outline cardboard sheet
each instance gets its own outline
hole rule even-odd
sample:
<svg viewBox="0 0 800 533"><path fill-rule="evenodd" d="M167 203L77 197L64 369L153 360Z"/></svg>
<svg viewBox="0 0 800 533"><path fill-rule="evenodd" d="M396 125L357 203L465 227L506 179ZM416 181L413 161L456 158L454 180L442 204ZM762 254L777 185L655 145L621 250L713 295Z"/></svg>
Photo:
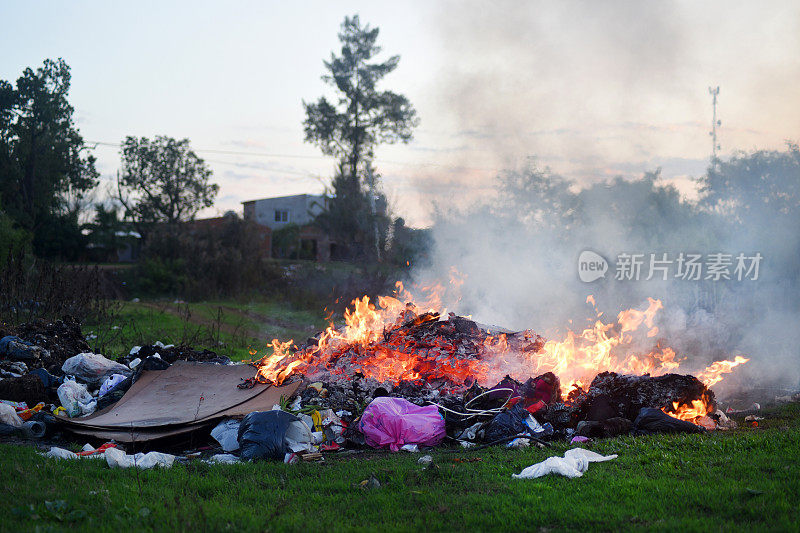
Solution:
<svg viewBox="0 0 800 533"><path fill-rule="evenodd" d="M254 375L254 369L247 365L219 365L204 363L178 361L163 371L146 371L117 403L102 411L84 418L60 419L67 425L77 430L81 428L130 433L135 430L142 432L150 430L173 431L179 426L201 423L223 417L242 416L252 411L267 410L280 401L281 396L290 397L300 385L300 381L279 387L275 387L259 384L250 389L239 389L237 385Z"/></svg>

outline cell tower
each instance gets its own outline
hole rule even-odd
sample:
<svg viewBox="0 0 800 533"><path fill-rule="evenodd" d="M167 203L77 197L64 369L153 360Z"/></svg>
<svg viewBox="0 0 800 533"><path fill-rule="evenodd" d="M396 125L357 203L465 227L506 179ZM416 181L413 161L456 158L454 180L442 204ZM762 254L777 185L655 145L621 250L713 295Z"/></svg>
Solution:
<svg viewBox="0 0 800 533"><path fill-rule="evenodd" d="M720 89L718 85L717 87L708 87L709 94L712 96L713 113L712 118L712 130L708 133L712 138L712 151L711 164L712 168L716 168L718 164L717 152L722 147L718 144L717 129L721 125L721 121L717 119L717 99Z"/></svg>

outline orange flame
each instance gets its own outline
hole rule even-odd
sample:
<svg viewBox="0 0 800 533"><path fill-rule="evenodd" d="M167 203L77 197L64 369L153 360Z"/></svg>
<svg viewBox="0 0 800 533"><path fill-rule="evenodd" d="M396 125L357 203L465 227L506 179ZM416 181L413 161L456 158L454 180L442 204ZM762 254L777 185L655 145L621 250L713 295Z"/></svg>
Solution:
<svg viewBox="0 0 800 533"><path fill-rule="evenodd" d="M691 405L681 404L678 402L673 402L671 409L666 407L661 409L662 411L673 417L678 419L695 423L698 418L706 416L708 413L708 408L704 399L695 399L697 400L692 400Z"/></svg>
<svg viewBox="0 0 800 533"><path fill-rule="evenodd" d="M456 346L441 335L424 342L408 334L404 324L414 326L436 321L445 313L442 304L446 295L448 301L457 301L464 277L452 268L450 282L446 288L440 284L421 288L416 298L398 281L393 296L379 296L376 306L367 296L354 300L344 314L345 327L337 328L332 324L321 334L316 345L297 350L292 341L282 343L276 339L270 345L273 354L258 360L257 379L280 383L294 372L311 375L322 372L341 374L358 372L382 382L441 378L459 384L470 378L484 385L491 385L507 374L521 380L550 371L560 377L564 396L573 388L590 382L598 372L608 371L623 373L660 375L677 371L681 361L672 348L650 340L658 334L654 316L664 307L659 299L648 298L647 309L629 309L619 313L615 321L607 324L601 321L592 296L587 297L587 302L595 306L596 317L593 325L578 333L568 330L562 340L545 340L529 330L512 334L483 334L482 340L468 347ZM738 355L733 361L717 361L697 375L708 386L718 383L724 374L748 360Z"/></svg>
<svg viewBox="0 0 800 533"><path fill-rule="evenodd" d="M748 362L750 359L737 355L733 361L727 361L727 360L715 362L696 375L707 387L710 387L723 379L722 374L732 372L734 367Z"/></svg>

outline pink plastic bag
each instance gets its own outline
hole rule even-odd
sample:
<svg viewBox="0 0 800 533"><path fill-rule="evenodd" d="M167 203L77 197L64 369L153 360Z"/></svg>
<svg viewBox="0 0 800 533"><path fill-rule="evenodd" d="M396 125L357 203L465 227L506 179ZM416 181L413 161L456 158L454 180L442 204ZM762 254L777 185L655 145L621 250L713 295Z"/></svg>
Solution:
<svg viewBox="0 0 800 533"><path fill-rule="evenodd" d="M380 397L373 400L364 411L359 426L365 437L366 443L372 447L379 448L388 446L394 453L405 444L416 444L426 446L437 446L445 436L445 423L436 406L428 406L420 407L402 398Z"/></svg>

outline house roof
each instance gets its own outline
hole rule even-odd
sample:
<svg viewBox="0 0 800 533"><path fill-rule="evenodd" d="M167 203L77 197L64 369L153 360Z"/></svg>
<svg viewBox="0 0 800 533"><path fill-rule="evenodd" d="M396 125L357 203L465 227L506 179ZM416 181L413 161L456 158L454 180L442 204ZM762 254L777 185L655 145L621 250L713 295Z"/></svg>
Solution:
<svg viewBox="0 0 800 533"><path fill-rule="evenodd" d="M300 194L281 196L263 198L251 200L243 201L240 203L245 204L252 203L264 200L277 200L293 198L305 197L309 197L320 198L326 196L323 194L313 194L303 193L305 194Z"/></svg>

